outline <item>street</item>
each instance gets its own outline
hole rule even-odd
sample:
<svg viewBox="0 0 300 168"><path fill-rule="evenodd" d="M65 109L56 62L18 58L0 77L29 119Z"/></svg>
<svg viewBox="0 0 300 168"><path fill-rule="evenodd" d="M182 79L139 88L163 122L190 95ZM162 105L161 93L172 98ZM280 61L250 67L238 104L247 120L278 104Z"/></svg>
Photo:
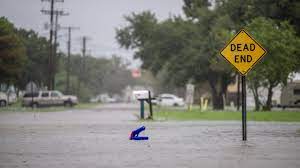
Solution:
<svg viewBox="0 0 300 168"><path fill-rule="evenodd" d="M108 168L121 167L136 168L147 167L224 167L233 168L248 167L281 168L285 167L294 168L300 167L300 123L260 122L248 122L248 142L241 141L241 122L231 121L187 121L183 122L169 121L148 121L144 122L138 121L138 104L107 104L88 110L78 110L72 109L61 112L38 112L34 113L26 112L0 112L0 168L26 167L35 168L65 168L104 167ZM128 139L130 132L143 124L147 128L142 134L149 137L149 141L132 141Z"/></svg>

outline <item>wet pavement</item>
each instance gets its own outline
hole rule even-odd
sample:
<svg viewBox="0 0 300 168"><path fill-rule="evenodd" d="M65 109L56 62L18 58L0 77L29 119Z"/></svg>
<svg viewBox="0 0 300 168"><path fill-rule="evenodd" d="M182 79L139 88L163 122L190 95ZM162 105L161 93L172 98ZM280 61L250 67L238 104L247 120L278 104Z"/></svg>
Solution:
<svg viewBox="0 0 300 168"><path fill-rule="evenodd" d="M144 167L150 168L157 167L214 167L239 168L243 167L286 168L300 168L300 123L248 122L248 142L241 142L241 123L234 121L208 121L174 122L169 121L143 122L137 121L138 105L115 104L117 105L102 105L97 108L89 110L69 110L62 112L42 112L38 113L18 112L0 112L0 168L26 167L35 168L64 168L68 167L77 168L103 167L107 168L122 167ZM144 134L151 138L147 141L128 141L130 131L141 125L147 126Z"/></svg>

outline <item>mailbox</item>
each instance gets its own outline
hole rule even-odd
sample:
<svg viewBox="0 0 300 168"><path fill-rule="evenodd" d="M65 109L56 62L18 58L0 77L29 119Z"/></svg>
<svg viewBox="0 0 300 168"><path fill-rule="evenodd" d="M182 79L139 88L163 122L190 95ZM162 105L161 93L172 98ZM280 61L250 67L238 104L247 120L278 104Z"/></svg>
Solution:
<svg viewBox="0 0 300 168"><path fill-rule="evenodd" d="M140 90L136 91L133 91L133 95L134 95L136 99L141 100L145 100L149 99L149 91L147 90Z"/></svg>
<svg viewBox="0 0 300 168"><path fill-rule="evenodd" d="M144 102L147 102L149 104L149 108L150 114L149 119L152 119L153 113L152 109L151 92L148 90L136 90L138 91L133 91L133 94L138 101L139 99L140 105L140 113L141 119L144 119Z"/></svg>

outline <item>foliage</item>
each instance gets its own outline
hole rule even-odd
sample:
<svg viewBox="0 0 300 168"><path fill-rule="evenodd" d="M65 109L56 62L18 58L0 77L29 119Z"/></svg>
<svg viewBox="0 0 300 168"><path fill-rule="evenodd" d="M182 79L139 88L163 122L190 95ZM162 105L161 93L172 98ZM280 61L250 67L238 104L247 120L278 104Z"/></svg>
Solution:
<svg viewBox="0 0 300 168"><path fill-rule="evenodd" d="M299 47L300 43L300 39L296 35L296 33L291 25L287 21L276 24L273 20L260 17L253 20L247 27L247 28L257 41L261 42L261 44L267 49L267 54L261 63L258 64L249 74L249 80L252 85L256 87L262 86L268 88L268 97L266 107L266 109L270 109L273 91L271 90L275 87L280 84L286 84L289 74L294 71L299 70L300 62L300 58L299 56L300 52Z"/></svg>
<svg viewBox="0 0 300 168"><path fill-rule="evenodd" d="M19 89L24 89L26 85L29 81L34 81L41 89L47 82L49 42L45 37L42 37L33 30L17 29L5 18L0 18L0 68L1 72L0 83L13 84ZM133 85L139 81L137 81L132 79L130 71L127 68L127 64L123 63L121 58L117 56L113 56L111 59L97 58L90 56L83 58L79 55L71 55L70 74L70 89L72 94L78 95L81 101L88 101L91 97L102 93L117 94L121 94L123 89L128 85ZM56 60L57 65L56 84L56 89L64 92L66 88L66 72L67 58L64 53L58 53Z"/></svg>
<svg viewBox="0 0 300 168"><path fill-rule="evenodd" d="M275 0L277 1L271 0L219 0L216 1L218 6L222 6L220 12L223 14L227 14L235 24L235 29L237 30L243 27L253 19L258 17L262 17L269 18L276 21L276 22L287 21L292 25L293 25L298 35L299 35L300 31L300 18L299 16L300 2L296 0Z"/></svg>
<svg viewBox="0 0 300 168"><path fill-rule="evenodd" d="M188 81L198 86L208 82L212 96L213 108L218 109L224 109L223 99L226 94L227 85L233 82L235 74L231 67L219 56L219 51L232 36L241 28L246 27L250 32L267 50L269 55L249 73L249 83L255 96L259 94L257 88L266 86L269 90L267 108L270 108L273 88L280 84L285 84L289 74L299 70L299 37L300 29L299 12L300 2L296 0L218 0L214 1L204 0L184 0L183 12L184 16L173 16L160 22L151 11L146 11L125 16L127 26L117 29L116 39L123 48L135 50L134 58L142 60L142 68L152 72L157 78L162 79L166 87L183 87ZM0 82L16 84L19 88L23 89L29 80L35 81L39 86L43 86L46 81L49 46L49 41L32 30L16 29L13 24L3 17L0 17ZM71 55L71 72L70 76L71 90L73 94L78 94L82 100L88 100L89 96L104 92L115 93L120 93L125 86L143 83L148 80L135 80L131 78L130 72L118 56L108 59L96 58L89 56L82 58L78 55ZM65 90L66 81L66 56L62 54L57 58L58 64L56 85L59 90ZM259 98L255 102L259 104Z"/></svg>
<svg viewBox="0 0 300 168"><path fill-rule="evenodd" d="M127 67L122 61L120 57L114 56L110 59L102 58L96 58L91 56L87 56L83 58L79 55L71 55L70 82L70 90L71 94L75 94L79 96L80 100L85 102L89 100L92 96L96 96L101 93L116 94L121 94L123 89L128 85L133 85L135 82L131 76L131 74ZM63 91L66 89L66 65L67 57L64 55L62 55L60 61L59 68L59 72L56 76L56 88Z"/></svg>
<svg viewBox="0 0 300 168"><path fill-rule="evenodd" d="M259 31L259 28L264 29L264 24L256 23L257 29L255 36L261 37L269 36L268 42L264 43L267 49L271 51L272 55L284 49L288 49L292 52L282 54L281 58L285 58L279 67L285 63L288 68L283 71L275 65L266 59L266 63L261 65L273 70L272 76L270 80L279 80L271 83L275 86L286 81L288 74L295 71L296 64L288 64L296 59L297 55L294 50L297 43L286 43L286 40L282 41L282 45L277 46L281 41L279 37L287 32L289 38L295 39L296 35L292 29L288 22L294 26L299 34L299 18L297 14L299 7L299 2L292 0L288 1L282 0L278 1L264 0L260 1L256 0L218 0L213 3L207 0L184 0L183 10L186 18L178 17L171 17L163 21L158 22L154 14L148 11L138 14L134 13L124 18L128 23L128 25L117 30L117 34L116 38L121 46L135 51L135 57L143 61L142 67L151 71L160 78L164 77L168 84L180 86L184 86L187 82L191 82L197 85L207 81L209 83L212 96L212 101L214 109L223 109L223 96L226 95L227 86L234 80L234 74L232 70L219 55L219 51L232 36L236 32L250 23L254 26L252 20L262 16L273 19L272 24L268 31L265 35ZM257 72L258 75L250 77L251 83L250 87L257 88L267 78L259 76L262 72ZM272 37L271 32L276 32L281 31L284 27L288 29ZM292 59L289 54L293 54ZM284 24L280 23L284 20ZM294 47L288 48L292 45Z"/></svg>
<svg viewBox="0 0 300 168"><path fill-rule="evenodd" d="M232 80L232 70L219 56L219 49L223 47L225 43L229 38L230 34L226 28L231 26L227 16L218 16L216 11L208 9L208 6L200 6L197 9L197 15L191 15L191 11L195 9L193 5L187 4L184 8L188 16L192 16L186 20L179 17L170 18L160 23L156 22L155 16L149 12L144 12L139 15L133 13L132 15L125 18L129 24L128 26L117 30L117 39L122 47L136 49L135 56L143 61L142 67L150 70L155 74L163 70L166 74L166 81L176 84L178 86L184 86L187 82L192 81L197 84L201 83L205 80L209 80L213 93L214 108L223 109L223 95L225 94L227 86ZM148 29L150 23L151 29Z"/></svg>
<svg viewBox="0 0 300 168"><path fill-rule="evenodd" d="M39 36L35 31L31 30L27 30L20 28L22 29L19 29L15 30L16 33L20 38L22 42L26 49L26 54L28 58L23 72L21 77L18 82L18 86L20 89L24 89L26 85L29 81L33 81L39 85L41 87L46 83L47 77L45 74L47 74L48 62L48 54L49 44L48 40L44 37Z"/></svg>
<svg viewBox="0 0 300 168"><path fill-rule="evenodd" d="M7 20L6 18L2 17L0 19L0 73L1 71L0 79L0 83L2 83L15 84L21 76L21 73L23 69L24 65L26 61L26 56L25 49L19 38L14 32L14 25Z"/></svg>

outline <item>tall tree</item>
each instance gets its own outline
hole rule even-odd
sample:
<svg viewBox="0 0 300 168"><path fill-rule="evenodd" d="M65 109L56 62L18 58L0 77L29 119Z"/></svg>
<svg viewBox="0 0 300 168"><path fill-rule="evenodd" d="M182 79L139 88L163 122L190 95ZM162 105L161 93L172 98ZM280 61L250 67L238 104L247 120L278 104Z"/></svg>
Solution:
<svg viewBox="0 0 300 168"><path fill-rule="evenodd" d="M46 38L44 37L39 36L35 31L31 30L26 30L21 28L15 30L17 35L20 37L21 41L25 47L26 49L26 54L28 58L24 70L20 79L18 82L19 87L23 89L30 80L35 82L36 83L41 87L46 83L47 66L47 54L47 49L49 44Z"/></svg>
<svg viewBox="0 0 300 168"><path fill-rule="evenodd" d="M162 70L167 73L167 81L174 83L179 86L184 86L188 81L192 81L197 84L205 81L209 81L212 91L213 105L214 109L224 109L223 98L226 92L227 86L232 80L232 70L219 56L219 49L223 47L225 41L229 39L231 32L225 29L231 26L231 22L227 16L219 16L215 10L211 9L207 1L185 1L184 10L188 19L183 19L179 17L170 18L162 22L151 22L151 20L156 20L150 12L144 12L139 15L133 14L125 19L129 22L129 26L117 30L117 39L121 46L128 48L136 49L135 56L143 61L142 67L150 70L155 74ZM148 28L148 23L151 23L151 29Z"/></svg>
<svg viewBox="0 0 300 168"><path fill-rule="evenodd" d="M273 88L281 84L286 84L289 75L299 69L300 63L300 52L299 48L300 44L300 40L292 26L286 21L282 22L278 24L273 20L260 17L253 20L247 27L248 31L267 49L267 54L264 58L262 62L257 65L249 74L249 78L251 85L256 93L259 86L263 86L268 88L267 100L265 106L265 110L270 110L272 101Z"/></svg>
<svg viewBox="0 0 300 168"><path fill-rule="evenodd" d="M216 3L221 8L220 12L223 14L227 14L235 24L235 29L239 29L243 27L253 19L257 17L263 17L272 19L279 22L282 21L289 21L292 26L294 26L298 36L300 35L300 16L299 12L300 6L300 2L297 0L241 0L217 0Z"/></svg>
<svg viewBox="0 0 300 168"><path fill-rule="evenodd" d="M219 6L211 6L210 1L202 0L186 0L183 8L187 16L198 28L198 32L200 35L194 40L193 44L197 45L193 47L196 54L192 60L193 63L189 63L195 67L200 67L195 71L199 73L191 73L196 81L199 82L202 80L207 80L211 88L212 100L214 110L215 109L224 109L224 104L223 100L227 90L227 86L234 80L234 75L232 69L220 58L219 54L219 50L222 48L232 35L231 31L233 27L233 24L230 18L226 15L220 15Z"/></svg>
<svg viewBox="0 0 300 168"><path fill-rule="evenodd" d="M18 80L19 79L26 61L26 56L25 49L21 41L18 37L14 32L14 25L7 20L6 18L2 17L0 19L0 74L1 72L0 79L0 83L15 84Z"/></svg>

